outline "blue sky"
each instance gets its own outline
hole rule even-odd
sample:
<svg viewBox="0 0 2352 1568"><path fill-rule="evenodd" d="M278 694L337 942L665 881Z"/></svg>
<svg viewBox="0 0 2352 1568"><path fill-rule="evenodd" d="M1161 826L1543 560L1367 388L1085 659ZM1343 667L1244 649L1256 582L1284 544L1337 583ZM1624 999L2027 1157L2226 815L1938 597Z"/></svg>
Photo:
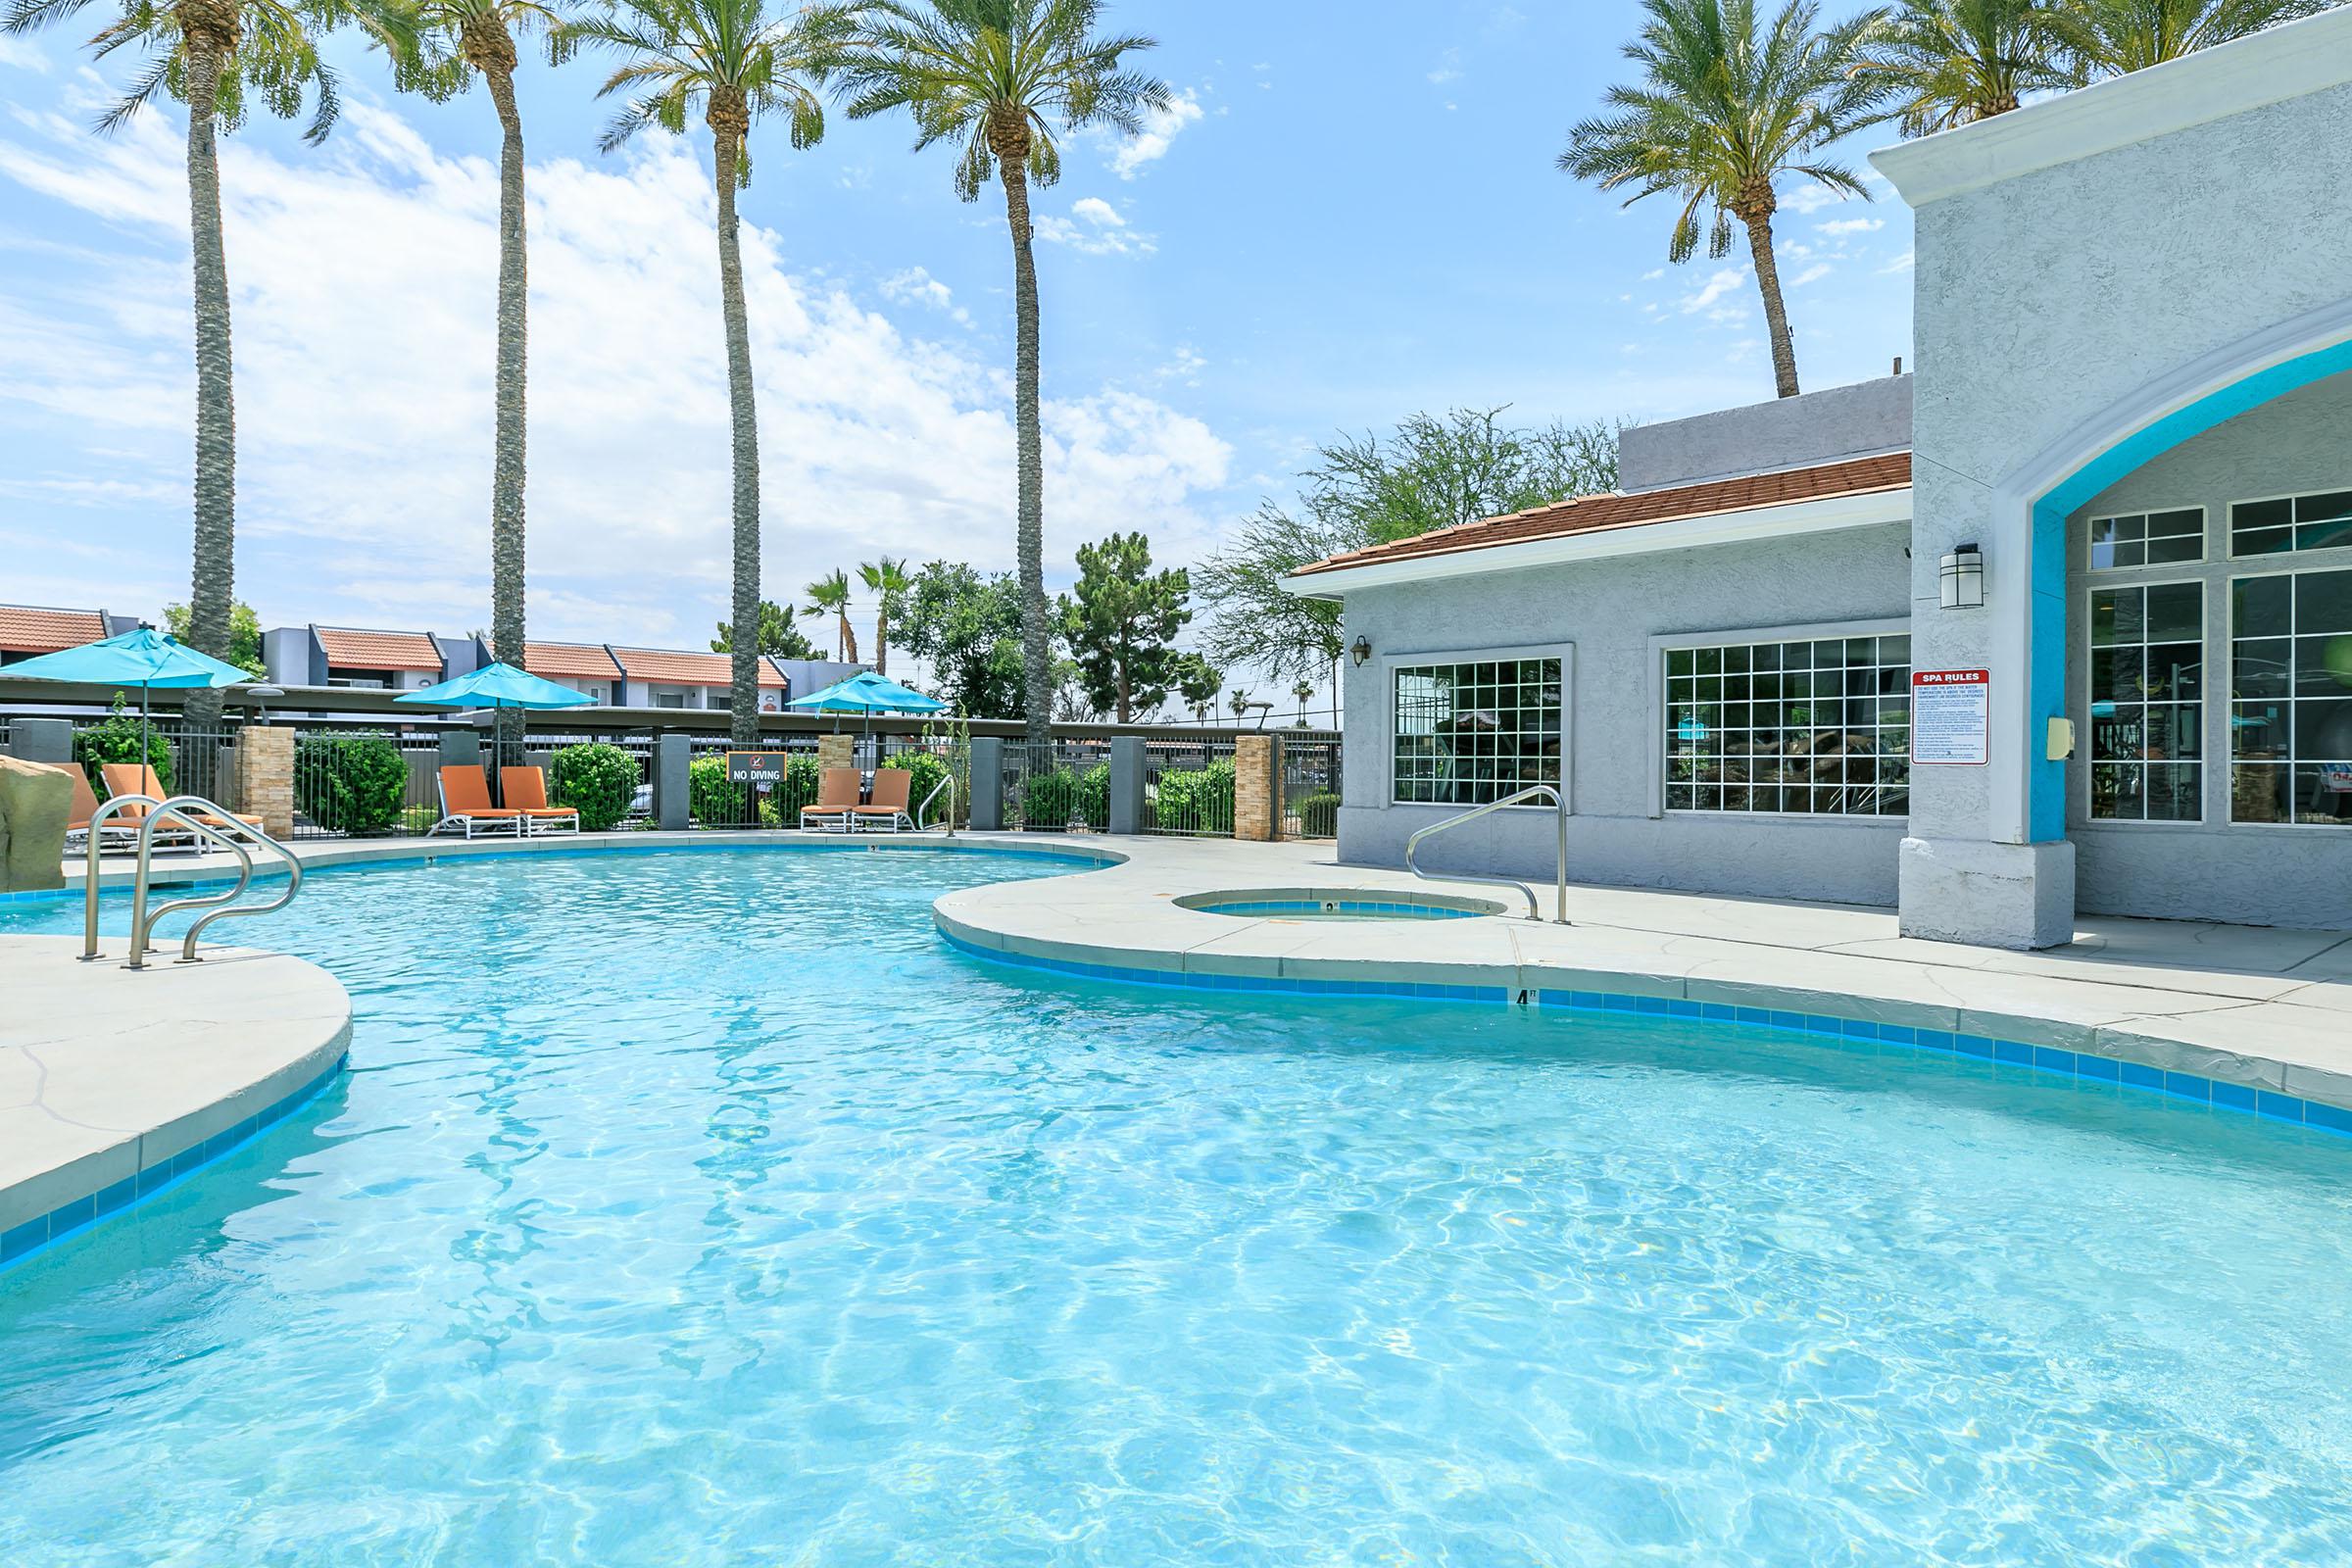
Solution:
<svg viewBox="0 0 2352 1568"><path fill-rule="evenodd" d="M1110 19L1162 40L1149 62L1181 99L1142 143L1079 137L1058 187L1038 195L1049 419L1048 572L1065 582L1078 542L1141 526L1166 561L1196 560L1337 429L1384 428L1416 410L1510 404L1515 420L1664 417L1764 399L1772 389L1754 292L1740 257L1667 267L1662 202L1628 209L1553 169L1566 129L1620 74L1632 4L1365 3L1335 26L1333 6L1126 0ZM462 630L486 621L488 422L496 130L486 94L436 105L392 94L378 62L347 40L336 47L350 112L324 148L260 119L231 139L224 171L241 403L239 591L270 624L307 620ZM883 552L1010 565L1009 263L1001 201L956 202L947 150L914 156L905 123L835 120L822 147L797 155L775 131L756 137L757 178L743 205L761 404L769 594ZM705 135L598 155L600 61L527 69L521 85L533 196L531 607L534 635L698 646L726 599L726 437ZM176 104L103 141L85 125L128 62L89 63L74 46L88 25L0 44L0 599L148 613L186 591L189 397L185 211ZM1782 260L1808 388L1876 376L1909 349L1910 215L1877 182L1871 204L1787 191Z"/></svg>

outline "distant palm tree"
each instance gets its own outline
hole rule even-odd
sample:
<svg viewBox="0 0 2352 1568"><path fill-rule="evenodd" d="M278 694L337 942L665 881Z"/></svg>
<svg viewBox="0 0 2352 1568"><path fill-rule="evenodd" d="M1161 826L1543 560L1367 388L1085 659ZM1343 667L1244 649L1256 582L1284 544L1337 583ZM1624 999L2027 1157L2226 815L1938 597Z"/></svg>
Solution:
<svg viewBox="0 0 2352 1568"><path fill-rule="evenodd" d="M491 643L495 659L520 668L526 660L525 519L527 287L523 137L513 76L518 61L515 34L540 33L547 39L552 62L567 54L567 38L555 12L534 0L414 0L410 14L416 30L416 47L395 58L397 83L440 102L466 89L477 73L485 82L502 129L492 491L490 509L492 564ZM503 707L496 715L502 746L520 743L524 710Z"/></svg>
<svg viewBox="0 0 2352 1568"><path fill-rule="evenodd" d="M690 114L699 107L711 136L717 208L716 225L731 415L733 570L731 625L757 625L760 593L760 495L756 403L735 195L751 178L748 137L755 121L773 114L787 117L793 148L813 147L823 136L824 121L817 89L849 33L846 10L815 4L771 18L763 0L612 0L611 5L566 27L567 38L615 50L625 58L598 92L635 94L609 125L599 144L610 153L649 125L683 134ZM739 744L759 736L759 655L748 637L731 650L730 731Z"/></svg>
<svg viewBox="0 0 2352 1568"><path fill-rule="evenodd" d="M1772 228L1781 176L1798 174L1838 193L1869 198L1853 171L1826 157L1829 146L1867 122L1882 87L1857 68L1875 12L1818 31L1816 0L1792 0L1761 28L1754 0L1642 0L1648 23L1623 52L1645 73L1642 84L1613 86L1606 97L1615 114L1576 124L1558 166L1610 191L1633 185L1627 204L1667 191L1684 200L1668 245L1671 262L1686 263L1699 247L1702 209L1712 208L1707 254L1720 259L1731 250L1733 218L1744 225L1766 318L1779 396L1796 396L1799 389L1794 352L1778 274Z"/></svg>
<svg viewBox="0 0 2352 1568"><path fill-rule="evenodd" d="M1901 0L1872 29L1861 74L1874 77L1894 96L1893 114L1904 136L1915 136L1969 123L2012 111L2031 93L2063 90L2074 80L2065 59L2067 7L2034 0Z"/></svg>
<svg viewBox="0 0 2352 1568"><path fill-rule="evenodd" d="M124 96L96 121L102 134L120 128L162 90L187 105L185 156L191 217L196 420L193 501L193 556L187 642L202 652L224 659L229 655L234 588L235 434L230 318L217 138L220 129L236 127L254 99L283 118L299 113L308 87L316 93L306 139L316 144L326 136L340 112L335 75L318 55L318 31L352 18L394 48L406 47L409 34L398 13L351 10L332 0L301 10L280 0L121 0L120 15L89 40L98 57L134 45L149 58ZM0 34L28 33L85 11L91 0L12 0L0 23ZM202 688L188 692L183 711L201 724L218 720L222 694Z"/></svg>
<svg viewBox="0 0 2352 1568"><path fill-rule="evenodd" d="M1298 704L1298 727L1307 727L1306 706L1313 696L1316 688L1309 682L1299 681L1293 686L1293 694Z"/></svg>
<svg viewBox="0 0 2352 1568"><path fill-rule="evenodd" d="M837 660L853 663L858 662L858 647L854 629L849 618L851 597L849 581L845 571L837 569L827 576L806 585L804 591L808 601L800 613L810 616L834 615L837 625Z"/></svg>
<svg viewBox="0 0 2352 1568"><path fill-rule="evenodd" d="M2324 10L2338 0L2068 0L2065 21L2070 56L2077 76L2085 81L2140 70Z"/></svg>
<svg viewBox="0 0 2352 1568"><path fill-rule="evenodd" d="M1250 693L1245 689L1237 687L1230 694L1227 704L1238 722L1246 717L1253 705L1253 701Z"/></svg>
<svg viewBox="0 0 2352 1568"><path fill-rule="evenodd" d="M878 674L887 674L888 634L891 620L904 606L906 595L913 586L904 559L884 557L875 563L861 564L858 569L862 584L877 597L874 671Z"/></svg>
<svg viewBox="0 0 2352 1568"><path fill-rule="evenodd" d="M1094 36L1102 0L870 0L860 8L861 37L845 74L852 119L905 108L916 122L918 150L947 139L962 142L954 183L960 198L975 201L993 175L1002 183L1013 252L1016 317L1017 561L1022 609L1026 736L1034 746L1049 741L1053 693L1053 620L1044 591L1038 293L1028 185L1051 186L1061 172L1056 135L1099 124L1131 134L1142 128L1144 114L1170 102L1163 82L1121 67L1121 56L1155 46L1147 36Z"/></svg>

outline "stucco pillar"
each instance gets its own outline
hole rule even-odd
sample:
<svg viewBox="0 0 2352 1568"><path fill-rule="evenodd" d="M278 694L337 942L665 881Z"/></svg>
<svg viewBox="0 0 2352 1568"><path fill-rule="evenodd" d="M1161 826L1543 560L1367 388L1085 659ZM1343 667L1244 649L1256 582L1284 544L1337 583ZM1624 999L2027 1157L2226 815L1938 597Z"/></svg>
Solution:
<svg viewBox="0 0 2352 1568"><path fill-rule="evenodd" d="M848 768L855 765L855 737L845 733L830 733L818 737L817 760L820 769Z"/></svg>
<svg viewBox="0 0 2352 1568"><path fill-rule="evenodd" d="M1110 749L1107 812L1107 831L1113 834L1135 835L1143 831L1143 816L1146 800L1145 786L1147 761L1144 738L1139 736L1119 736L1112 739Z"/></svg>
<svg viewBox="0 0 2352 1568"><path fill-rule="evenodd" d="M52 763L67 763L73 760L71 720L22 717L14 720L10 731L9 754L23 760Z"/></svg>
<svg viewBox="0 0 2352 1568"><path fill-rule="evenodd" d="M1004 741L1001 737L982 736L971 739L968 824L972 831L999 831L1003 829L1004 813Z"/></svg>
<svg viewBox="0 0 2352 1568"><path fill-rule="evenodd" d="M237 810L262 817L264 831L276 838L288 838L293 830L295 735L292 729L264 724L246 724L237 731L234 747L234 776L237 792Z"/></svg>
<svg viewBox="0 0 2352 1568"><path fill-rule="evenodd" d="M1236 738L1236 792L1234 835L1238 841L1268 842L1279 836L1279 797L1280 738L1269 734L1245 734Z"/></svg>
<svg viewBox="0 0 2352 1568"><path fill-rule="evenodd" d="M659 828L664 831L684 831L690 826L691 743L685 734L662 734L657 738L653 779L653 809Z"/></svg>

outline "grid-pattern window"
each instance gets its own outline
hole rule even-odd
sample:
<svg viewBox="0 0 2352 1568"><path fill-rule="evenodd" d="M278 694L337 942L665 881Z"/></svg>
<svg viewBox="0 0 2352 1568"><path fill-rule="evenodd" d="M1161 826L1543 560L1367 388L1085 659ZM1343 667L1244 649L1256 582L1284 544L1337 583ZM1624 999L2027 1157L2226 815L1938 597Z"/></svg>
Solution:
<svg viewBox="0 0 2352 1568"><path fill-rule="evenodd" d="M1899 817L1908 813L1910 638L1905 634L1676 649L1665 653L1666 807L1670 810L1823 813Z"/></svg>
<svg viewBox="0 0 2352 1568"><path fill-rule="evenodd" d="M2352 546L2352 490L2234 503L2230 508L2231 554L2236 558Z"/></svg>
<svg viewBox="0 0 2352 1568"><path fill-rule="evenodd" d="M2135 514L2089 518L2087 567L2096 570L2201 562L2205 555L2203 509L2186 509Z"/></svg>
<svg viewBox="0 0 2352 1568"><path fill-rule="evenodd" d="M2352 569L2233 578L2231 636L2231 818L2233 822L2352 825Z"/></svg>
<svg viewBox="0 0 2352 1568"><path fill-rule="evenodd" d="M2089 595L2090 817L2102 820L2194 821L2201 819L2203 705L2203 585L2193 582L2095 589Z"/></svg>
<svg viewBox="0 0 2352 1568"><path fill-rule="evenodd" d="M1482 806L1536 783L1560 783L1563 723L1562 661L1548 658L1404 666L1394 670L1394 799L1398 802Z"/></svg>

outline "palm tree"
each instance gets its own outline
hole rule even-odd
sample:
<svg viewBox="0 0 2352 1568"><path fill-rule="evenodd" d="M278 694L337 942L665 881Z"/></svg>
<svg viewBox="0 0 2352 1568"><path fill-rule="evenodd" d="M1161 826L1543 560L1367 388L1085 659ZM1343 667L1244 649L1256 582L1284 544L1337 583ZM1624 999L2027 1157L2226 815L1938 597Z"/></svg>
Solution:
<svg viewBox="0 0 2352 1568"><path fill-rule="evenodd" d="M837 661L854 663L858 662L858 646L849 614L851 595L846 571L837 569L827 576L806 585L807 604L800 612L809 616L833 615L837 622Z"/></svg>
<svg viewBox="0 0 2352 1568"><path fill-rule="evenodd" d="M513 77L518 59L515 34L542 33L553 64L567 53L567 36L555 12L533 0L413 0L411 16L417 30L416 46L395 60L396 82L440 102L465 90L478 73L487 88L502 128L492 487L490 513L492 574L491 642L495 659L519 667L526 662L525 514L527 289L523 137ZM520 743L524 711L502 708L497 714L501 747Z"/></svg>
<svg viewBox="0 0 2352 1568"><path fill-rule="evenodd" d="M385 42L402 46L408 36L397 14L353 10L338 0L318 0L299 6L280 0L121 0L121 14L89 40L98 57L134 44L149 57L131 87L95 124L102 134L120 128L162 91L180 99L187 108L185 158L191 216L196 420L193 501L193 558L187 639L191 646L220 659L228 657L234 597L235 434L230 318L217 134L241 122L253 98L283 118L300 112L307 86L316 92L306 139L315 144L326 136L340 112L334 73L318 57L317 33L355 17ZM87 8L91 0L12 0L0 22L0 33L23 34L70 19ZM198 723L216 722L222 703L220 691L190 691L183 711Z"/></svg>
<svg viewBox="0 0 2352 1568"><path fill-rule="evenodd" d="M748 142L753 123L770 114L787 117L792 147L805 150L821 140L825 124L817 89L849 33L846 9L818 4L771 18L763 0L612 0L612 6L566 27L568 38L613 49L625 57L598 93L634 95L608 126L599 145L612 152L649 124L681 134L698 107L712 139L719 267L732 431L732 625L757 625L760 594L760 469L755 393L735 195L752 177ZM748 637L731 650L730 731L739 745L758 738L758 654Z"/></svg>
<svg viewBox="0 0 2352 1568"><path fill-rule="evenodd" d="M2064 23L2071 61L2079 79L2089 80L2136 71L2324 10L2337 0L2069 0Z"/></svg>
<svg viewBox="0 0 2352 1568"><path fill-rule="evenodd" d="M1298 727L1307 728L1306 706L1314 694L1315 688L1312 683L1302 680L1296 683L1293 688L1293 694L1298 706L1297 719Z"/></svg>
<svg viewBox="0 0 2352 1568"><path fill-rule="evenodd" d="M1794 352L1778 275L1772 229L1779 178L1796 173L1843 195L1870 196L1850 168L1826 158L1827 147L1872 120L1871 110L1883 88L1868 73L1856 72L1876 12L1818 31L1816 0L1792 0L1761 27L1754 0L1642 0L1649 21L1623 53L1645 73L1642 84L1611 87L1606 99L1615 113L1576 124L1558 166L1610 191L1632 185L1627 204L1667 191L1684 200L1669 242L1670 261L1685 264L1698 248L1702 208L1712 208L1707 254L1720 259L1731 250L1733 218L1744 225L1767 321L1778 395L1790 398L1799 392Z"/></svg>
<svg viewBox="0 0 2352 1568"><path fill-rule="evenodd" d="M904 606L905 596L913 586L903 557L896 559L885 556L876 563L862 564L858 569L862 584L877 597L874 669L877 674L887 674L888 636L890 621Z"/></svg>
<svg viewBox="0 0 2352 1568"><path fill-rule="evenodd" d="M1121 56L1155 46L1147 36L1094 36L1102 0L871 0L861 8L861 37L844 73L853 119L904 108L915 119L918 150L949 138L963 144L954 180L959 198L975 201L994 174L1003 187L1013 255L1016 318L1017 558L1022 613L1027 739L1035 746L1049 741L1053 692L1053 626L1043 579L1043 499L1038 294L1028 186L1054 184L1061 170L1056 136L1099 124L1131 134L1142 128L1143 115L1170 102L1163 82L1121 67Z"/></svg>
<svg viewBox="0 0 2352 1568"><path fill-rule="evenodd" d="M1860 72L1876 78L1896 97L1893 112L1905 136L1915 136L1953 127L2013 111L2029 93L2063 90L2074 80L2066 63L2066 8L2030 0L1901 0L1874 28Z"/></svg>

